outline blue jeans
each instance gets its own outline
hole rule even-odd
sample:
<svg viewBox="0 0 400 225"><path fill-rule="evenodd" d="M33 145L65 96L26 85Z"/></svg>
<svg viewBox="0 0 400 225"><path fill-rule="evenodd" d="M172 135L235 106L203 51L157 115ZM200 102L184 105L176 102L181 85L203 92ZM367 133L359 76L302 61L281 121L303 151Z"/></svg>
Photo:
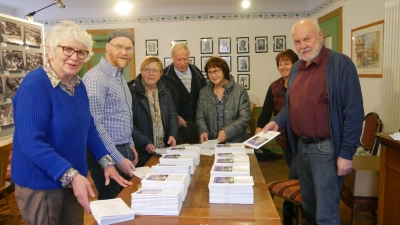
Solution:
<svg viewBox="0 0 400 225"><path fill-rule="evenodd" d="M297 154L295 154L293 162L295 164L299 178L301 190L303 212L307 222L307 225L313 224L326 225L339 225L340 223L339 207L340 201L340 190L345 176L337 176L337 162L334 155L334 151L330 140L326 140L319 142L304 144L298 138L297 145Z"/></svg>
<svg viewBox="0 0 400 225"><path fill-rule="evenodd" d="M111 199L115 198L119 194L123 187L118 184L115 180L111 179L109 185L105 186L105 182L104 171L100 165L92 156L88 151L87 154L87 159L88 167L95 185L98 192L98 200ZM133 162L134 156L132 151L128 143L123 145L117 145L116 147L119 152L126 158ZM116 166L115 168L123 178L130 181L131 177L123 173Z"/></svg>

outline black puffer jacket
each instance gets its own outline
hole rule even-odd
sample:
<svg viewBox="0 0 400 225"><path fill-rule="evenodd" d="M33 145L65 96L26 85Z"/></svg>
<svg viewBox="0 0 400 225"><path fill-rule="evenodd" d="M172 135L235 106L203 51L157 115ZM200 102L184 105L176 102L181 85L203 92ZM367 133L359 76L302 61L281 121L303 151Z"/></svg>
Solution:
<svg viewBox="0 0 400 225"><path fill-rule="evenodd" d="M132 98L133 127L133 131L132 135L134 143L139 155L139 161L137 166L143 166L151 156L146 150L146 146L149 144L153 144L153 126L149 103L147 98L145 95L145 88L142 83L142 76L140 73L135 80L128 82L128 86L131 92ZM163 126L165 135L164 140L166 146L169 136L177 137L179 125L178 124L178 115L176 112L171 96L169 92L161 80L157 84Z"/></svg>

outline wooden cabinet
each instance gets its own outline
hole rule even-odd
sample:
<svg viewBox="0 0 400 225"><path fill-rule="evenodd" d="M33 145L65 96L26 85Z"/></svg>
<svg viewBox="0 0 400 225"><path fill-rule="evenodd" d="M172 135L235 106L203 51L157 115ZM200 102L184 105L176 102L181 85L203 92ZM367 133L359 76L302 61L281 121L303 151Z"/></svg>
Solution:
<svg viewBox="0 0 400 225"><path fill-rule="evenodd" d="M386 133L378 133L377 136L378 140L381 144L381 154L379 188L378 211L378 225L390 225L399 224L400 218L400 176L400 141L395 141Z"/></svg>

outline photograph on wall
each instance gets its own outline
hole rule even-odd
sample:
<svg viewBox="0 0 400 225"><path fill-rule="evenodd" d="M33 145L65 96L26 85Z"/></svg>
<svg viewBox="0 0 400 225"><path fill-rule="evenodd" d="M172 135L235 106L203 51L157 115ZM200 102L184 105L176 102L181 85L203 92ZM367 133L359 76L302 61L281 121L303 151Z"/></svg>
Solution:
<svg viewBox="0 0 400 225"><path fill-rule="evenodd" d="M9 125L14 124L13 115L13 111L12 104L7 104L5 105L0 105L0 126L5 126Z"/></svg>
<svg viewBox="0 0 400 225"><path fill-rule="evenodd" d="M27 71L31 71L41 66L43 66L43 57L42 53L26 53L26 63Z"/></svg>
<svg viewBox="0 0 400 225"><path fill-rule="evenodd" d="M286 49L286 36L273 36L273 40L274 52L279 52Z"/></svg>
<svg viewBox="0 0 400 225"><path fill-rule="evenodd" d="M5 93L7 98L13 98L22 81L24 77L7 77L5 81Z"/></svg>
<svg viewBox="0 0 400 225"><path fill-rule="evenodd" d="M174 40L172 41L171 42L171 46L173 46L175 44L179 43L183 43L187 45L187 40Z"/></svg>
<svg viewBox="0 0 400 225"><path fill-rule="evenodd" d="M201 38L200 46L201 50L201 54L213 54L213 39L211 38Z"/></svg>
<svg viewBox="0 0 400 225"><path fill-rule="evenodd" d="M246 72L250 71L250 56L238 56L237 59L237 71L240 72Z"/></svg>
<svg viewBox="0 0 400 225"><path fill-rule="evenodd" d="M4 42L6 42L16 44L23 44L22 33L21 29L21 25L12 22L1 20L0 21L0 30L3 43Z"/></svg>
<svg viewBox="0 0 400 225"><path fill-rule="evenodd" d="M193 65L195 65L195 57L189 57L189 63Z"/></svg>
<svg viewBox="0 0 400 225"><path fill-rule="evenodd" d="M255 52L258 53L267 53L268 51L268 37L266 36L258 36L260 37L255 37Z"/></svg>
<svg viewBox="0 0 400 225"><path fill-rule="evenodd" d="M241 85L247 90L251 89L250 88L250 75L248 74L238 74L238 76L237 83Z"/></svg>
<svg viewBox="0 0 400 225"><path fill-rule="evenodd" d="M158 54L158 40L156 39L152 39L150 40L146 40L146 56L153 55L157 56Z"/></svg>
<svg viewBox="0 0 400 225"><path fill-rule="evenodd" d="M249 53L249 38L247 37L238 37L237 40L237 52L238 54L243 53Z"/></svg>
<svg viewBox="0 0 400 225"><path fill-rule="evenodd" d="M225 60L228 65L230 71L232 71L231 68L231 56L220 56L221 58Z"/></svg>
<svg viewBox="0 0 400 225"><path fill-rule="evenodd" d="M2 55L4 63L5 70L10 71L17 71L24 70L24 64L22 51L12 50L2 50Z"/></svg>
<svg viewBox="0 0 400 225"><path fill-rule="evenodd" d="M164 60L164 68L165 68L172 64L173 62L171 58L169 57L165 57Z"/></svg>
<svg viewBox="0 0 400 225"><path fill-rule="evenodd" d="M42 42L41 29L28 26L26 26L24 27L25 39L25 43L30 46L39 47L41 47L40 46Z"/></svg>
<svg viewBox="0 0 400 225"><path fill-rule="evenodd" d="M219 50L219 54L230 54L231 52L231 38L229 37L222 37L224 38L219 38L218 42Z"/></svg>
<svg viewBox="0 0 400 225"><path fill-rule="evenodd" d="M202 56L201 59L201 71L206 73L208 72L204 70L204 66L205 66L209 58L210 60L211 56Z"/></svg>
<svg viewBox="0 0 400 225"><path fill-rule="evenodd" d="M0 98L6 97L4 96L3 83L3 78L0 77Z"/></svg>

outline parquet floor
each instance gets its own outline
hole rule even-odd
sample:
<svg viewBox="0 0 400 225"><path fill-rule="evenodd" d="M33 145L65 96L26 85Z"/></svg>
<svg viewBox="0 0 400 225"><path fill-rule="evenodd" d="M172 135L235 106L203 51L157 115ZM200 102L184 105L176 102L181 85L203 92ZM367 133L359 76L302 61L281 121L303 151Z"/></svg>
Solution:
<svg viewBox="0 0 400 225"><path fill-rule="evenodd" d="M283 159L268 161L258 161L262 172L267 183L271 181L282 179L286 178L288 173L288 169ZM15 225L12 218L13 218L4 198L0 200L0 225ZM341 221L341 225L351 225L351 212L350 208L341 203L340 207ZM282 217L281 213L283 200L277 197L274 200L275 205L281 217ZM93 225L94 221L93 217L89 215L85 212L84 225ZM376 225L376 221L370 220L362 220L358 225ZM16 208L18 209L15 200L14 194L12 192L11 196L11 200ZM362 214L369 218L370 216L369 211ZM21 224L25 224L22 218L21 220ZM92 186L95 191L94 186L92 181Z"/></svg>

